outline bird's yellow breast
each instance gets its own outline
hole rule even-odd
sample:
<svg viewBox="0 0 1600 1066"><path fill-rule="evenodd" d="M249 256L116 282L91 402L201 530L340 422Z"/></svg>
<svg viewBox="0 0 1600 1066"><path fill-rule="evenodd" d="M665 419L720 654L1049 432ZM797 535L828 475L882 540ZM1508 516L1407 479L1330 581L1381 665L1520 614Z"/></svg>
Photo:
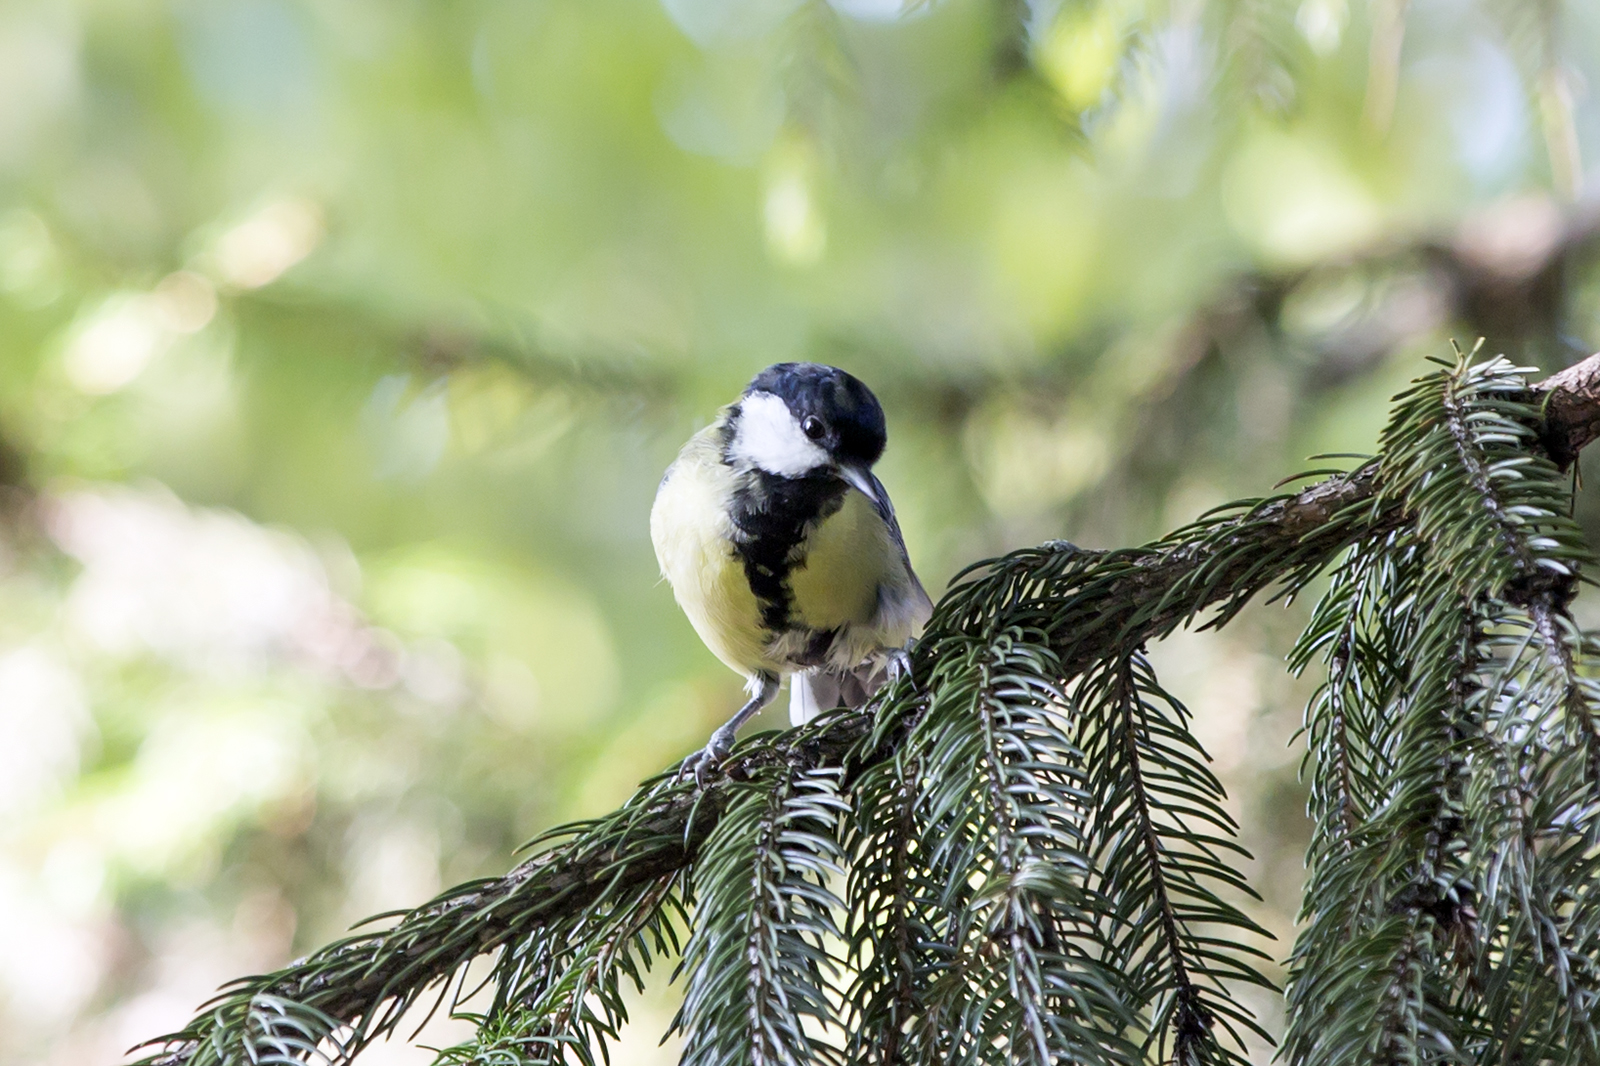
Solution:
<svg viewBox="0 0 1600 1066"><path fill-rule="evenodd" d="M712 427L692 437L668 471L658 491L651 513L651 538L662 571L687 617L708 648L729 667L746 676L772 668L764 652L769 637L762 623L760 605L745 576L743 564L735 549L728 503L735 486L735 473L721 462Z"/></svg>
<svg viewBox="0 0 1600 1066"><path fill-rule="evenodd" d="M797 563L788 576L795 622L813 630L833 630L845 625L870 625L878 610L879 588L899 556L885 524L867 497L853 489L847 490L840 508L818 522L804 542Z"/></svg>

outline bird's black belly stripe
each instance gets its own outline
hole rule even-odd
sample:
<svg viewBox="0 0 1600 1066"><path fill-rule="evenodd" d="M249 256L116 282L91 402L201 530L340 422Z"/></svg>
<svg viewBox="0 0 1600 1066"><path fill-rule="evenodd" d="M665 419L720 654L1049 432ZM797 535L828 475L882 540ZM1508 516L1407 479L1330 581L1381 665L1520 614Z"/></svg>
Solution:
<svg viewBox="0 0 1600 1066"><path fill-rule="evenodd" d="M764 627L776 634L790 630L793 604L787 577L798 561L797 550L815 524L840 509L847 487L843 481L828 475L797 478L776 477L760 470L751 472L734 494L731 518L737 532L735 549L742 562L748 582L760 605Z"/></svg>

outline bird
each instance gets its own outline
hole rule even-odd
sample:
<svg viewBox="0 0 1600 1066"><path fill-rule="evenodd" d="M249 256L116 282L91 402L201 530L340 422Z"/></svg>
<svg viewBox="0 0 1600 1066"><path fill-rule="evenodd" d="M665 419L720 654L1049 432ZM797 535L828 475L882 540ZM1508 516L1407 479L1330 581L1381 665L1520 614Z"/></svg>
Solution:
<svg viewBox="0 0 1600 1066"><path fill-rule="evenodd" d="M697 634L718 659L745 678L748 700L682 768L704 784L704 773L727 758L737 729L776 697L782 679L790 678L790 721L797 725L838 706L861 707L880 686L909 670L908 648L931 616L933 603L913 570L889 495L872 470L887 444L885 415L876 397L863 382L838 367L794 361L770 366L755 376L739 397L685 444L659 484L650 517L651 540L663 575Z"/></svg>

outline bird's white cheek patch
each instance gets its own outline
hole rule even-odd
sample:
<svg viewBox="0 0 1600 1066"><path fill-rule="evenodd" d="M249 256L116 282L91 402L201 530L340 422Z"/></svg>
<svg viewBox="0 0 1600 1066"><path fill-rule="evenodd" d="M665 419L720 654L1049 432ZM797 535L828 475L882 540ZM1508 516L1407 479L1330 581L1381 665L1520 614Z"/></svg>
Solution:
<svg viewBox="0 0 1600 1066"><path fill-rule="evenodd" d="M738 428L730 450L734 458L747 462L774 475L797 477L828 464L829 458L825 450L805 436L798 422L782 399L770 393L753 393L742 400Z"/></svg>

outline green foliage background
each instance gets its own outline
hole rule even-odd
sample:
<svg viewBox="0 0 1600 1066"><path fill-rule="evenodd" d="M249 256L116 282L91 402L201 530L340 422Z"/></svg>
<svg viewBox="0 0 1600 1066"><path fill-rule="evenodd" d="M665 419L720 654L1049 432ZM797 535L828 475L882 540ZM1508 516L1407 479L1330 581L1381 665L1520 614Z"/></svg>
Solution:
<svg viewBox="0 0 1600 1066"><path fill-rule="evenodd" d="M607 811L641 778L694 747L737 703L737 682L702 649L657 580L644 528L655 481L681 441L764 364L797 357L836 362L868 380L888 407L892 443L881 469L930 590L972 559L1057 536L1095 548L1144 541L1233 496L1259 494L1314 452L1372 450L1391 395L1453 334L1551 369L1600 346L1600 286L1586 164L1600 149L1600 17L1588 5L1457 0L998 3L871 0L483 0L455 3L360 0L16 0L0 10L0 431L5 523L0 572L0 1062L107 1063L135 1041L178 1026L219 981L305 953L373 911L417 903L442 885L507 868L514 846L555 821ZM1266 898L1249 913L1288 946L1307 835L1291 737L1313 680L1285 680L1280 660L1305 618L1272 607L1223 635L1179 637L1153 650L1165 680L1191 707L1258 862L1247 872ZM627 1061L655 1061L675 992L643 1003Z"/></svg>

